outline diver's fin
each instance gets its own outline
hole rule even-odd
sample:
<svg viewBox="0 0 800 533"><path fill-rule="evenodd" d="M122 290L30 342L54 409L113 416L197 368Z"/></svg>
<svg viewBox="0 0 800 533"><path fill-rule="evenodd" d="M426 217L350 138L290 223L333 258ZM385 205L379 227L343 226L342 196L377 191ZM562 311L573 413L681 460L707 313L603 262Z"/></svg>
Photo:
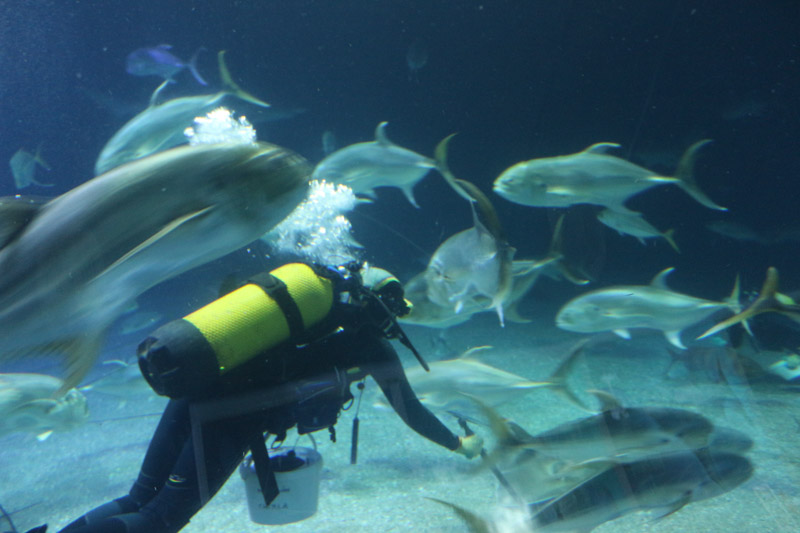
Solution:
<svg viewBox="0 0 800 533"><path fill-rule="evenodd" d="M698 187L693 175L696 157L698 150L712 141L709 139L704 139L693 144L689 147L680 159L674 178L677 180L676 184L701 204L711 209L722 211L727 211L727 209L714 202Z"/></svg>
<svg viewBox="0 0 800 533"><path fill-rule="evenodd" d="M243 100L262 107L270 107L270 104L263 101L240 88L239 86L232 78L225 62L224 58L225 50L218 52L218 64L223 84L232 94Z"/></svg>

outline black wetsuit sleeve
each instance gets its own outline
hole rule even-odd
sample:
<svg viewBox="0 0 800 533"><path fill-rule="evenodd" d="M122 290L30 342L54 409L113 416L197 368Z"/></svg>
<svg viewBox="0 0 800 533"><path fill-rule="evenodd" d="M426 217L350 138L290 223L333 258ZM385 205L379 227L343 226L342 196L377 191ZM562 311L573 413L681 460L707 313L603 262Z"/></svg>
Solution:
<svg viewBox="0 0 800 533"><path fill-rule="evenodd" d="M364 363L362 369L372 376L378 384L392 407L408 426L421 435L438 444L451 450L457 449L459 445L459 438L448 429L440 420L419 401L409 384L397 353L389 341L381 336L368 334L361 337Z"/></svg>

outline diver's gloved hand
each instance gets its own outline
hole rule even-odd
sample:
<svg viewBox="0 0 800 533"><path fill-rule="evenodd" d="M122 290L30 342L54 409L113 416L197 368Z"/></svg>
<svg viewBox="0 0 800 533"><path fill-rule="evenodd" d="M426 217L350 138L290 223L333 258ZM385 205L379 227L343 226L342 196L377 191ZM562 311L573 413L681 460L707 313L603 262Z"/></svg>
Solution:
<svg viewBox="0 0 800 533"><path fill-rule="evenodd" d="M465 456L466 458L471 459L479 455L483 447L484 441L479 435L475 434L463 437L459 437L459 447L454 451Z"/></svg>

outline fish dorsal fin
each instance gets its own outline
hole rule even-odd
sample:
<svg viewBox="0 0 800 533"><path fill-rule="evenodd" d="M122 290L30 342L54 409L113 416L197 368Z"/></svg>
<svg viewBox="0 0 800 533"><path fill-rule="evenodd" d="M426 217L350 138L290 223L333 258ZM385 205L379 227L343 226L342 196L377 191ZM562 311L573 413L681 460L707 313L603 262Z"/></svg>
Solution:
<svg viewBox="0 0 800 533"><path fill-rule="evenodd" d="M380 145L385 147L394 146L394 143L391 142L386 134L385 130L388 124L388 121L381 121L377 126L375 130L375 142Z"/></svg>
<svg viewBox="0 0 800 533"><path fill-rule="evenodd" d="M651 280L650 285L654 287L662 289L669 290L669 288L666 283L666 279L669 274L674 270L674 267L668 267L660 272Z"/></svg>
<svg viewBox="0 0 800 533"><path fill-rule="evenodd" d="M243 90L233 79L227 67L224 57L226 51L222 50L218 52L218 66L223 84L226 89L223 89L222 94L229 93L234 95L242 100L261 107L270 107L270 104L263 101Z"/></svg>
<svg viewBox="0 0 800 533"><path fill-rule="evenodd" d="M602 412L616 410L620 410L624 408L619 400L610 393L606 391L595 389L590 389L586 391L593 395L600 403L600 411Z"/></svg>
<svg viewBox="0 0 800 533"><path fill-rule="evenodd" d="M476 360L480 353L494 348L490 345L484 345L482 346L473 347L465 351L459 355L457 359L462 360Z"/></svg>
<svg viewBox="0 0 800 533"><path fill-rule="evenodd" d="M605 154L608 150L618 148L621 146L617 143L605 142L599 142L591 145L582 151L584 153L601 154Z"/></svg>
<svg viewBox="0 0 800 533"><path fill-rule="evenodd" d="M38 197L12 196L0 198L0 249L14 239L34 218L42 206L50 200Z"/></svg>

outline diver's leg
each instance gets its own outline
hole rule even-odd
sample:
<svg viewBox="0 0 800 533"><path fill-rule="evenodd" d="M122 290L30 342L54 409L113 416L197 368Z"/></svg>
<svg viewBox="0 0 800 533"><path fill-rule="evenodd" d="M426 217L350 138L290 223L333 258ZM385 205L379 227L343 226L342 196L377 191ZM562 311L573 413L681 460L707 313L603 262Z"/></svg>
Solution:
<svg viewBox="0 0 800 533"><path fill-rule="evenodd" d="M190 438L182 450L164 486L158 491L157 495L140 509L139 513L163 529L150 529L148 533L155 531L168 533L180 531L202 507L198 483L194 444ZM205 458L209 497L213 497L239 465L248 448L252 437L262 424L258 417L240 417L205 424L203 429Z"/></svg>
<svg viewBox="0 0 800 533"><path fill-rule="evenodd" d="M134 513L138 512L142 505L150 501L165 483L185 444L190 441L191 429L188 402L183 400L171 400L165 409L149 445L137 480L132 487L129 495L104 504L77 519L61 531L66 532L87 533L92 530L79 529L92 524L98 524L106 518ZM110 533L117 531L114 525L105 524L106 530ZM117 521L113 523L124 527L122 522ZM128 529L119 529L119 531L132 531Z"/></svg>

